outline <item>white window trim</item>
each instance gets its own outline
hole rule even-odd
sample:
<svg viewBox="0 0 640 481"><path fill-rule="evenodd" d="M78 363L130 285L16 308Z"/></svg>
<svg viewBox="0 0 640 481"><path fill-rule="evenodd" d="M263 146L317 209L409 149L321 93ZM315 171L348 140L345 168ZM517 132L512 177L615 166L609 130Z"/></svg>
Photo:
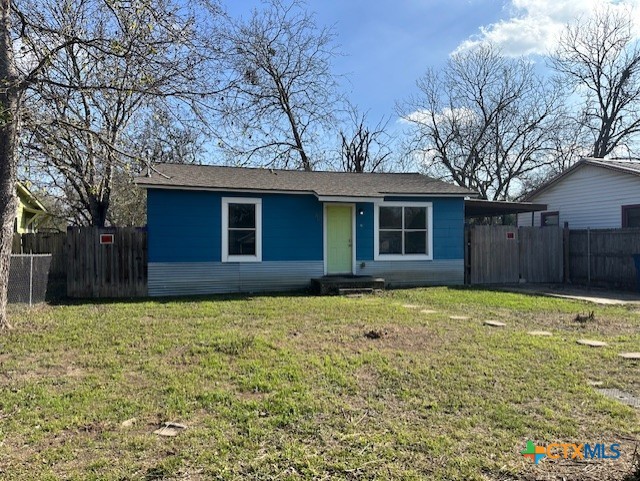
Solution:
<svg viewBox="0 0 640 481"><path fill-rule="evenodd" d="M433 260L433 206L431 202L403 202L398 201L394 202L382 202L374 204L374 260L379 261L383 261L387 260L394 261ZM405 255L399 254L379 254L379 207L426 207L427 211L427 244L428 254L409 254Z"/></svg>
<svg viewBox="0 0 640 481"><path fill-rule="evenodd" d="M262 262L262 198L227 197L222 197L222 233L221 237L222 247L222 253L221 258L222 262ZM229 208L229 204L251 204L255 205L256 241L256 255L252 256L244 255L229 255L228 248L228 226L229 218L228 214Z"/></svg>

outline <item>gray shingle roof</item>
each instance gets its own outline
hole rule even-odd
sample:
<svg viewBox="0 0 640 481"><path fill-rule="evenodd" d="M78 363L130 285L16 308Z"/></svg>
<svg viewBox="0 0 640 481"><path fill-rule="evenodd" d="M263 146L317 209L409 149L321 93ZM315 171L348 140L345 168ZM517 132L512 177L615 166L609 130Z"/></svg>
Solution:
<svg viewBox="0 0 640 481"><path fill-rule="evenodd" d="M301 171L176 164L155 164L150 176L138 176L135 183L144 187L161 187L200 189L218 189L222 190L307 192L322 196L379 197L396 194L473 196L477 194L461 187L415 173L406 174L323 172L319 171L307 172Z"/></svg>

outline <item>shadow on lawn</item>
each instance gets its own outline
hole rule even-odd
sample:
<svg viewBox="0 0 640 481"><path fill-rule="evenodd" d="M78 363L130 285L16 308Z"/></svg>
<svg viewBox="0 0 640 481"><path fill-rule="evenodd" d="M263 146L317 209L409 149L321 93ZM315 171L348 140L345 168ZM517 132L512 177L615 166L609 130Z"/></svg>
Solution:
<svg viewBox="0 0 640 481"><path fill-rule="evenodd" d="M210 294L180 296L113 298L72 298L64 296L57 296L53 298L47 299L47 304L54 306L94 305L126 303L129 304L133 303L136 304L150 302L161 304L178 303L188 303L202 301L216 301L247 300L257 297L277 298L290 297L305 297L317 295L310 288L297 290L274 292L252 293ZM447 286L448 289L459 291L485 292L487 291L504 292L510 286L498 286L456 285L454 286ZM416 289L415 287L388 287L386 291L400 291ZM539 295L532 292L528 293L522 293L530 296Z"/></svg>
<svg viewBox="0 0 640 481"><path fill-rule="evenodd" d="M183 304L202 301L233 301L248 300L258 297L276 298L291 297L302 297L313 296L310 290L297 290L295 291L260 293L209 294L182 296L144 297L118 298L80 298L60 297L46 302L50 305L55 306L70 306L93 305L116 304L140 304L152 302L159 304Z"/></svg>

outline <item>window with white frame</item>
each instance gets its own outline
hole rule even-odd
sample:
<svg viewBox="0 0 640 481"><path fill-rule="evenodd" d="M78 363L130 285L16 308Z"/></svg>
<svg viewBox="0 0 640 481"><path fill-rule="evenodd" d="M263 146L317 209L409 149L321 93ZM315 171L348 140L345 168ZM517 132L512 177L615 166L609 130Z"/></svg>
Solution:
<svg viewBox="0 0 640 481"><path fill-rule="evenodd" d="M262 261L261 242L262 237L261 226L261 199L249 198L222 198L222 262L258 262Z"/></svg>
<svg viewBox="0 0 640 481"><path fill-rule="evenodd" d="M392 203L379 204L376 209L376 234L375 251L376 259L407 259L432 259L432 203Z"/></svg>

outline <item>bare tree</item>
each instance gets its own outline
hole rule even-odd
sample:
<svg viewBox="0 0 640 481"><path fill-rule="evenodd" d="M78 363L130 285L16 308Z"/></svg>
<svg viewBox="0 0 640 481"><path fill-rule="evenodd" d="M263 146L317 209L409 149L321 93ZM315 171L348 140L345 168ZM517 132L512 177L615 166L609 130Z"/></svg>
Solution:
<svg viewBox="0 0 640 481"><path fill-rule="evenodd" d="M34 138L40 141L41 155L62 160L61 147L67 148L69 153L78 148L90 157L96 172L101 171L108 180L111 174L107 164L123 153L118 151L119 130L136 104L143 105L142 94L157 98L173 98L192 91L191 85L197 79L184 74L181 82L174 82L167 88L167 78L194 71L198 58L190 55L193 51L189 42L194 26L194 15L181 3L173 4L171 0L117 2L102 0L70 0L63 2L40 0L0 0L2 23L0 27L0 200L0 328L9 327L6 308L13 220L16 212L15 186L17 169L17 144L21 131L21 121L40 124L34 130ZM104 199L109 196L108 182L97 181L91 164L70 164L61 161L61 172L71 184L85 182L76 178L76 174L93 176L93 188L103 188L103 193L92 199L82 199L82 194L93 193L83 184L73 189L82 202L90 205L91 216L99 224L104 216ZM104 116L98 105L106 111L109 105L117 111ZM215 11L215 5L206 5L197 12ZM41 129L47 125L52 129L48 138ZM207 44L201 51L213 51ZM29 106L28 115L23 115L25 106Z"/></svg>
<svg viewBox="0 0 640 481"><path fill-rule="evenodd" d="M390 146L392 140L387 131L388 121L383 119L372 127L368 125L366 113L360 113L353 105L349 111L349 125L339 131L341 150L341 167L344 172L373 172L386 170L387 164L393 154Z"/></svg>
<svg viewBox="0 0 640 481"><path fill-rule="evenodd" d="M17 203L15 191L17 166L16 157L16 145L20 119L19 117L22 89L15 64L13 49L13 40L11 32L11 0L0 0L0 12L1 16L0 35L0 174L0 329L10 328L9 322L6 311L7 299L7 293L14 220L16 216Z"/></svg>
<svg viewBox="0 0 640 481"><path fill-rule="evenodd" d="M602 8L594 15L567 26L562 36L558 47L551 59L551 64L555 69L582 99L582 108L575 120L577 129L585 129L591 139L590 156L602 158L618 150L634 151L637 135L640 131L640 45L634 34L630 12Z"/></svg>
<svg viewBox="0 0 640 481"><path fill-rule="evenodd" d="M192 120L185 121L187 115L176 114L175 109L169 109L162 105L157 105L152 108L145 117L136 123L135 131L131 137L131 144L130 149L136 149L148 158L158 163L171 163L192 164L200 162L204 153L204 146L206 139L207 130L201 122Z"/></svg>
<svg viewBox="0 0 640 481"><path fill-rule="evenodd" d="M441 72L430 69L417 83L421 93L398 107L399 113L410 126L410 147L428 173L476 191L485 199L507 199L515 196L521 188L526 177L551 162L550 150L557 130L562 122L561 96L558 89L544 82L536 76L533 65L525 60L505 58L493 45L485 44L452 56Z"/></svg>
<svg viewBox="0 0 640 481"><path fill-rule="evenodd" d="M169 111L161 105L152 109L144 120L138 120L134 126L134 130L129 141L128 151L137 151L141 156L156 163L186 163L191 164L201 162L204 154L204 146L205 140L202 125L196 122L185 122L183 116L177 115L175 111ZM133 164L126 164L114 171L112 195L107 217L108 222L112 225L125 226L141 226L146 224L146 191L134 183L134 178L138 173Z"/></svg>
<svg viewBox="0 0 640 481"><path fill-rule="evenodd" d="M123 8L114 19L113 12L114 6L97 4L92 10L67 8L66 4L52 6L56 31L64 31L67 36L81 33L95 38L109 31L110 51L105 52L84 44L73 43L64 47L35 80L29 100L25 126L30 132L27 155L33 161L40 161L40 170L47 173L60 192L72 190L79 216L92 225L103 226L107 218L116 171L140 161L140 145L130 142L132 126L146 115L152 101L158 103L192 102L193 97L212 88L201 84L202 66L206 64L202 49L196 48L200 40L194 25L194 15L179 6L159 0L152 8ZM35 51L42 39L41 35L31 42ZM171 105L172 110L178 109L178 105Z"/></svg>
<svg viewBox="0 0 640 481"><path fill-rule="evenodd" d="M316 162L323 129L329 129L339 104L336 80L331 71L331 59L336 54L334 35L330 29L318 26L313 15L308 13L304 4L295 0L291 3L285 3L280 0L270 0L263 11L254 11L250 19L232 22L226 36L227 45L226 49L228 72L233 88L220 98L226 134L220 141L225 150L247 162L311 170Z"/></svg>

